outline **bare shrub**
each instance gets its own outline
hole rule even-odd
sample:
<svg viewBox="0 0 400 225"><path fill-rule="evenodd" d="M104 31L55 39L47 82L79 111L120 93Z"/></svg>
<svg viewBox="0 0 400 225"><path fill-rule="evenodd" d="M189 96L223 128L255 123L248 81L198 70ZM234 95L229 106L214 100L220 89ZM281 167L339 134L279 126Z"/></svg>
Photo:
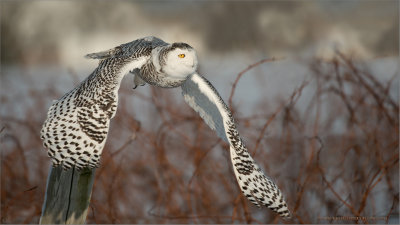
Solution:
<svg viewBox="0 0 400 225"><path fill-rule="evenodd" d="M393 80L383 81L357 65L346 56L338 54L335 60L327 62L316 59L309 65L313 75L302 83L277 107L269 110L265 108L268 103L261 99L252 116L244 118L236 114L240 109L234 106L234 91L239 80L248 70L270 60L260 61L241 72L234 83L229 102L250 151L260 165L281 187L293 216L292 220L284 221L265 208L259 210L241 195L231 167L228 145L217 138L196 113L185 104L182 98L177 98L167 89L159 89L152 87L150 96L134 93L125 87L120 89L120 103L116 117L112 121L109 136L96 177L87 222L92 223L323 223L333 222L354 223L388 222L384 220L369 220L363 217L387 217L398 212L399 193L398 178L399 155L398 151L399 121L399 101L390 96ZM34 102L25 107L25 119L20 119L11 112L1 114L1 146L2 150L1 185L1 223L37 223L40 216L50 161L42 147L39 135L41 125L45 118L48 103L64 94L50 87L43 93L32 88L24 98L29 98ZM143 111L152 121L153 127L144 126L130 106L141 101L146 106ZM306 87L314 91L306 106L299 107L299 101ZM2 96L1 101L3 105L17 100ZM361 219L334 220L338 216L357 217Z"/></svg>

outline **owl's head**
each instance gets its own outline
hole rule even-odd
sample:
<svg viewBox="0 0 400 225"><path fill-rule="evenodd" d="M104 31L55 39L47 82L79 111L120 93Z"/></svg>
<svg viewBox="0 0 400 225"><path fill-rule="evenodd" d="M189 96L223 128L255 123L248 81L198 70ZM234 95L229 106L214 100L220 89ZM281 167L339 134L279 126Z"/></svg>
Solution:
<svg viewBox="0 0 400 225"><path fill-rule="evenodd" d="M198 61L197 57L196 52L191 46L185 43L173 43L161 51L159 55L159 62L161 67L161 71L167 74L171 78L182 79L186 79L187 76L194 73L197 69Z"/></svg>

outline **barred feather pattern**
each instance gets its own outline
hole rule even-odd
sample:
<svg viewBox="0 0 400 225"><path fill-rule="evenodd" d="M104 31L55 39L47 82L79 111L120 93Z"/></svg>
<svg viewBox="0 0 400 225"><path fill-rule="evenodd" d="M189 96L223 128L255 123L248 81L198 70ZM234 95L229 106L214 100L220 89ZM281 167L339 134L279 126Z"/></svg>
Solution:
<svg viewBox="0 0 400 225"><path fill-rule="evenodd" d="M119 74L115 60L102 61L98 68L84 81L77 87L52 104L49 110L41 131L41 138L43 139L44 145L48 150L48 155L52 158L53 166L62 165L64 169L68 169L75 165L78 170L84 167L93 168L98 166L100 161L100 157L106 140L109 127L110 119L114 117L117 107L118 97L117 92L119 87L119 83L122 78L112 74Z"/></svg>
<svg viewBox="0 0 400 225"><path fill-rule="evenodd" d="M154 62L150 60L144 64L137 75L146 82L152 85L165 88L172 88L179 87L186 79L174 79L168 74L163 71L163 68L166 64L166 55L171 51L177 48L184 49L193 49L191 46L185 43L174 43L171 45L165 44L160 45L159 50L156 55L158 55L158 61L161 67L159 71L155 68Z"/></svg>
<svg viewBox="0 0 400 225"><path fill-rule="evenodd" d="M172 79L161 70L162 71L157 71L153 63L149 61L147 63L143 65L138 74L145 82L150 84L151 85L157 86L165 88L172 88L180 86L184 80L176 80Z"/></svg>
<svg viewBox="0 0 400 225"><path fill-rule="evenodd" d="M44 145L48 150L48 154L51 158L54 166L62 165L64 169L68 169L74 166L79 170L85 167L92 168L99 166L100 158L108 133L110 120L113 118L116 112L118 103L118 91L123 76L130 70L140 71L138 74L143 74L142 79L147 82L158 86L167 87L175 87L180 84L173 78L169 78L167 74L161 72L156 70L153 64L152 54L155 49L159 52L165 52L164 56L171 50L177 47L186 48L191 46L181 43L175 43L170 45L158 38L150 36L127 43L105 51L89 54L85 57L100 60L99 65L92 74L74 89L53 103L49 110L41 131L41 136ZM136 82L142 84L144 82L138 82L139 77Z"/></svg>
<svg viewBox="0 0 400 225"><path fill-rule="evenodd" d="M268 177L264 173L252 158L239 135L232 115L229 109L212 84L207 79L197 74L192 74L182 86L182 89L185 101L195 110L196 110L203 119L211 128L217 132L218 136L230 144L230 153L233 169L240 188L243 194L253 203L259 207L263 205L269 208L285 218L289 218L290 214L282 193L275 183Z"/></svg>
<svg viewBox="0 0 400 225"><path fill-rule="evenodd" d="M242 192L249 200L257 206L263 205L278 213L280 216L288 218L290 217L290 213L287 207L286 203L280 190L274 182L268 177L262 171L250 155L243 143L236 129L233 119L230 114L231 121L227 122L228 131L227 132L229 141L231 145L230 151L234 172Z"/></svg>
<svg viewBox="0 0 400 225"><path fill-rule="evenodd" d="M150 55L154 45L153 40L140 39L133 42L125 44L104 52L89 54L87 57L101 60L98 66L91 75L75 88L53 103L48 112L47 117L42 127L41 134L45 148L48 150L48 154L51 158L54 166L62 165L64 169L68 169L74 166L79 170L85 167L92 168L99 166L100 158L108 133L110 120L114 117L117 109L118 99L118 90L122 79L124 75L121 70L126 64L137 58Z"/></svg>

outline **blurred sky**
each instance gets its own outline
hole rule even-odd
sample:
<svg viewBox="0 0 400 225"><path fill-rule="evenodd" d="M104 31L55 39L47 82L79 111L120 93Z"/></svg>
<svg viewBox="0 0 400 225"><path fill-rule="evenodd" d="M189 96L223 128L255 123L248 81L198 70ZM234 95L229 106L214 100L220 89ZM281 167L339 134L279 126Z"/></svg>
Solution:
<svg viewBox="0 0 400 225"><path fill-rule="evenodd" d="M58 64L77 67L87 65L87 61L82 58L85 54L103 50L149 35L157 36L168 42L180 41L189 43L197 50L200 58L211 54L225 56L236 54L248 55L257 58L288 56L302 54L331 58L334 48L361 58L375 58L398 55L399 26L398 9L399 1L364 1L360 0L338 1L320 1L162 1L1 1L1 56L2 64Z"/></svg>

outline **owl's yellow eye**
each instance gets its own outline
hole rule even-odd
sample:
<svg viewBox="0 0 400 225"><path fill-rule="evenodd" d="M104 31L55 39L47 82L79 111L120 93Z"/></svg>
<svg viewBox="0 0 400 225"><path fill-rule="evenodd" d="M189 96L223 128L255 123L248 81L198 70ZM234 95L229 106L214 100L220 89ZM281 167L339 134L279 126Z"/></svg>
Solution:
<svg viewBox="0 0 400 225"><path fill-rule="evenodd" d="M178 57L180 58L184 58L185 56L185 54L179 54Z"/></svg>

